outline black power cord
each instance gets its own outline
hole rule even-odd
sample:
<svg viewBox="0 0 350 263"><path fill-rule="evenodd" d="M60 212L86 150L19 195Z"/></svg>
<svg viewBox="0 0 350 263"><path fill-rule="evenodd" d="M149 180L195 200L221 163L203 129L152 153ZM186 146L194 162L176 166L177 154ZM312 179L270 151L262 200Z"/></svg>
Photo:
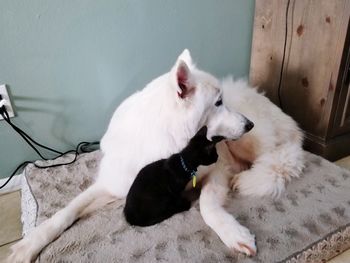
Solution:
<svg viewBox="0 0 350 263"><path fill-rule="evenodd" d="M279 83L278 88L278 96L280 107L283 111L282 97L281 96L282 82L284 67L286 51L287 40L288 34L288 17L290 2L290 0L288 0L286 8L285 18L286 16L285 27L285 33L284 44L282 61L281 64L282 62L280 73Z"/></svg>
<svg viewBox="0 0 350 263"><path fill-rule="evenodd" d="M17 173L20 169L24 168L27 164L32 164L36 167L42 169L61 166L71 164L76 161L79 154L93 151L97 149L99 145L99 142L80 142L74 150L70 150L65 152L61 152L47 146L43 145L39 143L33 139L26 133L21 129L11 122L10 117L4 105L0 109L0 113L4 120L20 135L37 154L44 160L54 160L65 155L70 153L74 153L74 157L72 161L64 163L60 163L51 165L44 166L36 164L35 161L26 161L20 164L14 171L8 179L4 184L0 186L0 189L4 188ZM59 155L52 159L45 158L35 146L35 145ZM0 102L2 99L1 94L0 96Z"/></svg>

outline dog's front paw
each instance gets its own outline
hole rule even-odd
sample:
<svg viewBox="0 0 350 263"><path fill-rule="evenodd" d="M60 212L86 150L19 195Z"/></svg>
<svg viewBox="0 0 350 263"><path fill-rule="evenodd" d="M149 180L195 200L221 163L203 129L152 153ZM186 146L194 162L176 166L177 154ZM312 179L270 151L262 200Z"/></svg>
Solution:
<svg viewBox="0 0 350 263"><path fill-rule="evenodd" d="M8 258L7 257L7 262L10 263L29 263L33 260L36 255L34 246L28 239L24 238L11 247L12 252Z"/></svg>
<svg viewBox="0 0 350 263"><path fill-rule="evenodd" d="M226 235L222 237L223 241L229 248L234 250L245 254L248 256L255 256L257 251L256 245L255 242L255 236L252 234L250 232L247 228L241 225L235 227L235 229L230 231L226 233Z"/></svg>

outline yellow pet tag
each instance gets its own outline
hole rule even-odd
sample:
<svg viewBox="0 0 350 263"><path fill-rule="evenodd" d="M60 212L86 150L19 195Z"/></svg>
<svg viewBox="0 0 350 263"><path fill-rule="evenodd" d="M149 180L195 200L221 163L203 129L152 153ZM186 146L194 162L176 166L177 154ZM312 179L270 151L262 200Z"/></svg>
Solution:
<svg viewBox="0 0 350 263"><path fill-rule="evenodd" d="M193 184L193 188L197 187L196 186L196 177L194 174L192 182Z"/></svg>

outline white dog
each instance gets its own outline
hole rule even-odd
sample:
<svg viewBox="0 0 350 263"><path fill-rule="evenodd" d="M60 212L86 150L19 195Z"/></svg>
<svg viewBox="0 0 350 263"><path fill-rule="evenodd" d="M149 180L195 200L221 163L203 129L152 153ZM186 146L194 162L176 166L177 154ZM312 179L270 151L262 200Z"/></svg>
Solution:
<svg viewBox="0 0 350 263"><path fill-rule="evenodd" d="M12 253L9 258L9 262L29 262L36 257L44 247L55 239L78 218L101 207L110 202L122 202L140 169L150 162L167 157L183 148L200 127L206 124L208 128L208 138L219 134L235 141L230 140L218 146L219 160L217 164L200 169L200 177L208 176L200 197L200 209L205 222L216 232L227 246L249 255L255 254L256 250L254 236L222 208L223 203L230 185L239 189L242 194L254 195L277 194L283 190L286 180L300 174L302 166L301 134L293 120L284 114L267 99L243 82L233 82L230 78L221 83L211 75L197 69L193 63L189 52L185 50L179 57L171 71L155 79L144 88L127 99L118 107L113 116L107 131L101 141L102 158L96 182L84 192L77 197L66 207L34 229L20 241L12 247ZM256 123L255 128L239 140L238 139L254 125L239 112L243 113ZM235 176L231 171L243 171Z"/></svg>
<svg viewBox="0 0 350 263"><path fill-rule="evenodd" d="M277 197L285 189L285 183L293 177L298 177L301 173L304 166L304 161L302 147L302 134L294 121L266 98L248 85L244 80L234 81L230 77L222 82L224 105L231 110L237 110L245 115L255 123L255 128L238 140L217 144L219 159L215 166L209 168L203 168L203 175L209 174L208 182L203 187L200 197L200 208L203 219L219 236L226 245L248 255L255 255L256 251L254 236L251 235L248 229L241 225L229 214L223 208L229 186L239 189L240 194L260 197L267 195ZM236 175L231 171L238 171L242 171Z"/></svg>

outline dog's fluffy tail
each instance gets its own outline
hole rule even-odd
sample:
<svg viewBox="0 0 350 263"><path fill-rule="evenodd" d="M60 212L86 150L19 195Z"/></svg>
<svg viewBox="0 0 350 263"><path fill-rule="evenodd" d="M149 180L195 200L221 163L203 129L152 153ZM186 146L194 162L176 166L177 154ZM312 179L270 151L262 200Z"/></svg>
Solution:
<svg viewBox="0 0 350 263"><path fill-rule="evenodd" d="M59 211L50 218L35 228L26 236L12 247L12 254L8 257L8 262L18 262L22 263L27 262L31 262L40 252L43 248L57 238L66 229L81 217L107 204L116 200L117 199L101 186L94 184L75 198L63 209Z"/></svg>
<svg viewBox="0 0 350 263"><path fill-rule="evenodd" d="M241 172L235 182L233 187L237 188L242 195L261 196L269 195L275 197L277 197L284 191L286 183L293 177L299 177L304 167L304 154L300 143L292 142L288 142L276 147L273 151L264 153L254 161L254 163L251 169Z"/></svg>

